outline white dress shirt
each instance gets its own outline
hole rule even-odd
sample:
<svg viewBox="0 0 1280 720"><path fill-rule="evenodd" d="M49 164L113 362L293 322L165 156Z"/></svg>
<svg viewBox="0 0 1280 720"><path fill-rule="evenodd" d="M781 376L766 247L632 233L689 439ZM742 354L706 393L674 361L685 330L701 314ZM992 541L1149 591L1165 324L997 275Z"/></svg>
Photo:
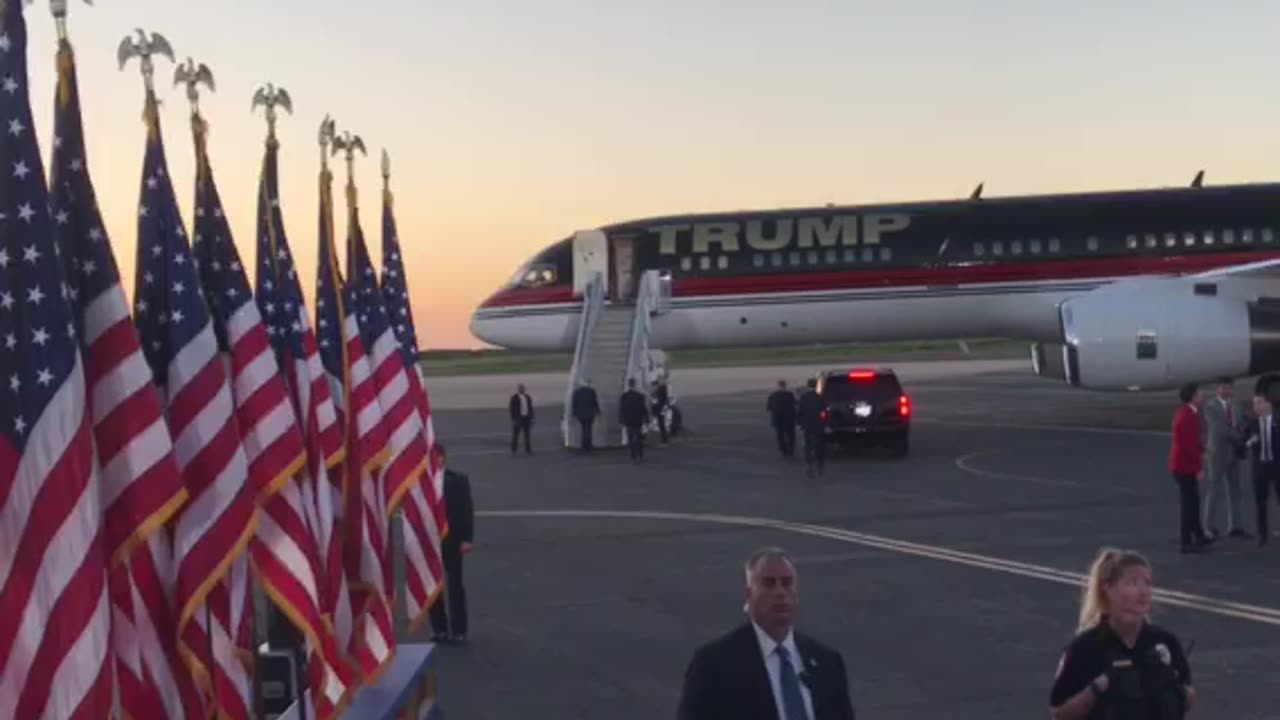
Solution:
<svg viewBox="0 0 1280 720"><path fill-rule="evenodd" d="M793 632L789 631L781 643L776 642L758 625L753 620L752 625L754 629L768 674L779 718L786 718L780 677L781 662L774 650L781 644L791 659L791 663L796 673L804 673L805 665L796 645ZM805 682L798 679L808 718L813 720L814 714L811 693Z"/></svg>

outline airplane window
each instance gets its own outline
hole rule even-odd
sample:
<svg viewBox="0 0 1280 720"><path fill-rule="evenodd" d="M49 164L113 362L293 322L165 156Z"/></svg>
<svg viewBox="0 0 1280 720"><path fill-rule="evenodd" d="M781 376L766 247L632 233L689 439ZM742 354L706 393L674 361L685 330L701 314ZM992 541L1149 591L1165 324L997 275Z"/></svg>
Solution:
<svg viewBox="0 0 1280 720"><path fill-rule="evenodd" d="M1048 244L1048 248L1050 253L1056 253L1060 252L1061 248L1061 244L1059 238L1054 237L1049 239Z"/></svg>
<svg viewBox="0 0 1280 720"><path fill-rule="evenodd" d="M1212 230L1207 230L1203 232L1203 244L1207 245L1211 245L1215 244L1215 238L1214 234Z"/></svg>
<svg viewBox="0 0 1280 720"><path fill-rule="evenodd" d="M717 258L717 267L720 269L727 269L729 264L729 259L727 255L722 255Z"/></svg>
<svg viewBox="0 0 1280 720"><path fill-rule="evenodd" d="M1264 228L1262 231L1262 243L1270 243L1274 242L1274 230L1271 228Z"/></svg>
<svg viewBox="0 0 1280 720"><path fill-rule="evenodd" d="M973 243L973 253L975 257L983 257L985 254L985 248L984 244L980 242Z"/></svg>
<svg viewBox="0 0 1280 720"><path fill-rule="evenodd" d="M1042 243L1040 239L1033 239L1029 241L1029 252L1032 254L1040 254L1042 250Z"/></svg>
<svg viewBox="0 0 1280 720"><path fill-rule="evenodd" d="M844 250L843 258L845 263L851 263L856 262L857 256L856 250L849 248Z"/></svg>
<svg viewBox="0 0 1280 720"><path fill-rule="evenodd" d="M686 256L681 259L681 269L687 271L692 270L692 259Z"/></svg>
<svg viewBox="0 0 1280 720"><path fill-rule="evenodd" d="M783 263L783 257L781 253L775 252L770 255L770 264L774 267L780 267Z"/></svg>
<svg viewBox="0 0 1280 720"><path fill-rule="evenodd" d="M1234 244L1235 238L1235 234L1233 229L1227 229L1222 232L1223 243L1229 245Z"/></svg>
<svg viewBox="0 0 1280 720"><path fill-rule="evenodd" d="M887 262L891 260L892 258L891 248L887 247L881 247L880 252L880 260Z"/></svg>
<svg viewBox="0 0 1280 720"><path fill-rule="evenodd" d="M1253 229L1245 229L1242 233L1242 242L1246 244L1251 244L1254 240L1254 233Z"/></svg>
<svg viewBox="0 0 1280 720"><path fill-rule="evenodd" d="M554 266L542 265L536 265L526 268L521 274L516 284L521 287L534 288L553 284L556 282L557 274Z"/></svg>
<svg viewBox="0 0 1280 720"><path fill-rule="evenodd" d="M875 253L874 248L867 247L863 249L862 258L864 262L873 262L875 259Z"/></svg>
<svg viewBox="0 0 1280 720"><path fill-rule="evenodd" d="M1138 246L1138 240L1137 236L1131 234L1126 237L1126 247L1129 249L1136 249Z"/></svg>
<svg viewBox="0 0 1280 720"><path fill-rule="evenodd" d="M801 254L798 252L792 251L789 256L790 265L795 266L800 265L801 261Z"/></svg>
<svg viewBox="0 0 1280 720"><path fill-rule="evenodd" d="M1086 247L1088 251L1092 252L1096 252L1099 248L1099 239L1095 236L1089 236L1086 240Z"/></svg>
<svg viewBox="0 0 1280 720"><path fill-rule="evenodd" d="M1172 247L1176 246L1177 242L1177 238L1175 233L1165 233L1164 238L1166 247Z"/></svg>
<svg viewBox="0 0 1280 720"><path fill-rule="evenodd" d="M825 260L827 264L834 264L838 262L838 252L833 249L828 249L825 254Z"/></svg>
<svg viewBox="0 0 1280 720"><path fill-rule="evenodd" d="M1158 240L1154 234L1147 234L1144 236L1145 246L1148 248L1156 248L1158 244Z"/></svg>
<svg viewBox="0 0 1280 720"><path fill-rule="evenodd" d="M1191 232L1185 232L1183 238L1184 246L1193 246L1195 243L1196 237L1195 233Z"/></svg>
<svg viewBox="0 0 1280 720"><path fill-rule="evenodd" d="M1018 240L1010 242L1010 251L1012 255L1022 255L1022 242Z"/></svg>
<svg viewBox="0 0 1280 720"><path fill-rule="evenodd" d="M701 270L709 270L711 265L710 257L704 256L699 259L699 265Z"/></svg>
<svg viewBox="0 0 1280 720"><path fill-rule="evenodd" d="M753 263L754 267L759 268L764 266L765 262L765 256L758 253L753 255Z"/></svg>
<svg viewBox="0 0 1280 720"><path fill-rule="evenodd" d="M807 258L808 264L813 265L819 264L820 261L819 252L810 250L807 254Z"/></svg>
<svg viewBox="0 0 1280 720"><path fill-rule="evenodd" d="M998 241L992 243L992 254L996 256L1003 256L1003 243Z"/></svg>

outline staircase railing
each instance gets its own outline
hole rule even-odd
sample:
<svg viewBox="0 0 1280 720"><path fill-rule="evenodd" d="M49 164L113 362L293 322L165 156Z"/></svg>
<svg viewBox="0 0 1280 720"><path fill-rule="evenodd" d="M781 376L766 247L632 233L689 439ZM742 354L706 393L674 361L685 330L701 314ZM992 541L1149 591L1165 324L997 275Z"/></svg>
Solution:
<svg viewBox="0 0 1280 720"><path fill-rule="evenodd" d="M663 303L663 283L658 271L646 271L641 276L636 301L626 370L623 381L625 391L627 380L635 378L638 390L647 396L650 391L651 378L649 356L649 341L652 317L660 313Z"/></svg>
<svg viewBox="0 0 1280 720"><path fill-rule="evenodd" d="M572 417L572 395L580 384L589 366L589 349L596 325L604 306L604 279L601 273L597 272L592 274L583 291L583 301L573 360L570 371L568 386L566 390L561 428L566 448L580 445L580 429Z"/></svg>

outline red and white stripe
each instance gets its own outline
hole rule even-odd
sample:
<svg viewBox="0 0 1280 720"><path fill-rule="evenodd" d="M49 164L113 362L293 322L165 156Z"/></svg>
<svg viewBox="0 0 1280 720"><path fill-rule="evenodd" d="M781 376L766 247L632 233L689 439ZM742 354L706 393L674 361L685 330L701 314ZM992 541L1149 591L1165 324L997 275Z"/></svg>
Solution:
<svg viewBox="0 0 1280 720"><path fill-rule="evenodd" d="M416 392L399 344L390 325L373 343L372 360L379 401L389 433L390 460L382 475L387 515L403 508L404 529L403 536L406 578L406 606L408 618L416 626L425 620L430 606L443 585L443 568L440 555L440 535L437 518L428 500L429 473L428 468L429 451L422 415L415 397L422 390L419 382Z"/></svg>
<svg viewBox="0 0 1280 720"><path fill-rule="evenodd" d="M317 567L315 577L319 612L333 632L320 639L333 644L322 649L326 674L320 682L312 669L313 706L319 718L329 717L344 705L353 681L344 657L352 635L352 607L342 561L342 539L338 530L342 507L341 466L334 474L329 472L344 460L346 453L342 430L305 307L300 304L297 309L304 358L293 360L286 369L290 377L290 386L295 392L295 406L301 409L300 423L307 449L306 482L300 483L301 502L306 511L306 521L315 540Z"/></svg>
<svg viewBox="0 0 1280 720"><path fill-rule="evenodd" d="M174 541L180 651L204 691L213 695L220 711L238 714L249 680L242 663L225 660L234 656L235 621L240 617L232 614L232 575L246 577L245 550L253 531L257 490L249 480L249 464L237 425L231 389L210 323L198 335L175 354L168 369L167 400L175 457L183 472L190 499L176 522Z"/></svg>
<svg viewBox="0 0 1280 720"><path fill-rule="evenodd" d="M0 441L0 549L0 632L0 718L71 718L78 714L93 715L112 704L113 682L110 629L111 614L108 596L102 501L98 466L94 459L83 367L78 352L71 371L40 417L32 424L26 452L20 456L6 443Z"/></svg>
<svg viewBox="0 0 1280 720"><path fill-rule="evenodd" d="M97 457L101 468L107 550L111 563L109 585L112 598L113 638L121 709L134 719L160 715L169 718L198 717L199 700L176 652L176 630L166 584L171 576L171 550L167 524L187 497L179 469L171 454L172 444L149 366L143 356L121 287L114 283L86 305L82 323L87 377L91 401ZM164 582L157 567L157 556L164 569Z"/></svg>
<svg viewBox="0 0 1280 720"><path fill-rule="evenodd" d="M331 387L346 430L348 453L342 467L345 491L344 524L344 562L352 595L353 629L349 651L365 678L378 674L390 657L395 645L390 606L388 527L385 498L378 470L386 460L388 440L376 387L360 336L358 321L351 308L343 308L346 312L342 327L346 348L347 379L330 377Z"/></svg>

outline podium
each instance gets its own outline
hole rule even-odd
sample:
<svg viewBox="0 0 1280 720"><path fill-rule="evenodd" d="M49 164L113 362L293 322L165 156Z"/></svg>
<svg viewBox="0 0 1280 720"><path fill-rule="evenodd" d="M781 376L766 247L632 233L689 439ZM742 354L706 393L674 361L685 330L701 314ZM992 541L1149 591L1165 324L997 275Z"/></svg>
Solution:
<svg viewBox="0 0 1280 720"><path fill-rule="evenodd" d="M342 719L347 720L444 720L444 715L439 703L435 663L436 657L436 645L429 643L400 644L391 665L377 684L359 687ZM279 716L279 720L302 720L296 702ZM308 720L315 717L309 712Z"/></svg>

